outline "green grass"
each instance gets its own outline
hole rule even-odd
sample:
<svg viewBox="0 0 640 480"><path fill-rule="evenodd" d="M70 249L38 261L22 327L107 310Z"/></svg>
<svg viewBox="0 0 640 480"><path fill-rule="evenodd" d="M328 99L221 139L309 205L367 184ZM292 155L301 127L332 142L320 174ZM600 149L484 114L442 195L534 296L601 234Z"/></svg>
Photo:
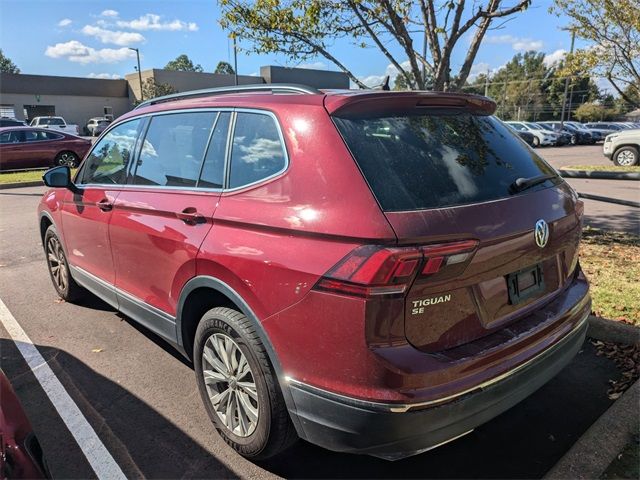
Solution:
<svg viewBox="0 0 640 480"><path fill-rule="evenodd" d="M38 181L42 181L42 175L45 173L46 169L36 170L20 172L16 172L0 173L0 184L6 184L27 182ZM72 176L75 171L76 170L72 170Z"/></svg>
<svg viewBox="0 0 640 480"><path fill-rule="evenodd" d="M640 260L640 237L632 234L617 232L611 232L587 227L583 231L583 236L580 252L580 263L591 284L591 294L593 301L593 313L604 318L622 321L640 326Z"/></svg>
<svg viewBox="0 0 640 480"><path fill-rule="evenodd" d="M640 173L640 166L617 166L613 165L602 166L604 165L574 165L562 167L561 166L560 170L572 170L595 171L627 172Z"/></svg>
<svg viewBox="0 0 640 480"><path fill-rule="evenodd" d="M20 183L24 182L39 181L42 179L42 176L46 170L36 170L38 171L14 172L4 173L0 173L0 184Z"/></svg>

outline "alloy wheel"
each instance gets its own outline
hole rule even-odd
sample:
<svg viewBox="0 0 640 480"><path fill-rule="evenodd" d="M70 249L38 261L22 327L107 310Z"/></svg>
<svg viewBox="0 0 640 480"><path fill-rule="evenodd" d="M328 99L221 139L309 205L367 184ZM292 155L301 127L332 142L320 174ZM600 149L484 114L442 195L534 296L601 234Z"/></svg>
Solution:
<svg viewBox="0 0 640 480"><path fill-rule="evenodd" d="M254 432L258 424L259 412L257 389L253 373L245 356L239 347L232 338L222 333L215 333L208 338L204 346L202 356L202 373L208 396L213 408L223 425L232 433L240 437L248 437Z"/></svg>
<svg viewBox="0 0 640 480"><path fill-rule="evenodd" d="M62 152L58 157L58 164L61 166L68 166L72 168L76 166L77 164L77 160L76 155L70 152Z"/></svg>
<svg viewBox="0 0 640 480"><path fill-rule="evenodd" d="M633 152L629 150L624 150L617 155L617 161L619 165L624 166L631 166L635 164L636 160L634 152Z"/></svg>
<svg viewBox="0 0 640 480"><path fill-rule="evenodd" d="M55 236L51 236L47 242L47 259L52 277L59 291L64 291L67 289L68 281L68 271L64 254L59 240Z"/></svg>

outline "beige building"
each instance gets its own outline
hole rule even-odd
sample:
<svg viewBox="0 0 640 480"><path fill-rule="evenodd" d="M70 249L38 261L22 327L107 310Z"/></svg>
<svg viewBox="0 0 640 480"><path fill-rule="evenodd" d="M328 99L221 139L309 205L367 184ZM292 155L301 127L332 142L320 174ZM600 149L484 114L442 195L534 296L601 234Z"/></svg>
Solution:
<svg viewBox="0 0 640 480"><path fill-rule="evenodd" d="M131 110L140 99L140 80L137 72L116 80L0 73L0 116L11 117L23 120L29 120L36 116L63 116L68 123L77 124L82 128L91 117L111 116L115 118ZM237 82L241 85L263 83L299 83L319 88L334 89L349 88L349 80L345 73L316 70L266 66L260 68L260 76L238 75ZM141 71L143 82L151 78L158 84L169 84L178 92L215 87L235 85L235 75L173 71L158 69Z"/></svg>

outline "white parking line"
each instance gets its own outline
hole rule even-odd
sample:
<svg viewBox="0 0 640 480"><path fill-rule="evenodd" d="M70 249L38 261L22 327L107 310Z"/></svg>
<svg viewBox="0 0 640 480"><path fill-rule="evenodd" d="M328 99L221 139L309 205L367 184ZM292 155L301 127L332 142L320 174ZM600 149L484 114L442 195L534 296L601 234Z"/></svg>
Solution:
<svg viewBox="0 0 640 480"><path fill-rule="evenodd" d="M17 347L57 411L78 444L98 478L111 480L127 479L124 474L105 446L101 441L78 407L74 402L35 346L0 298L0 320L12 338Z"/></svg>

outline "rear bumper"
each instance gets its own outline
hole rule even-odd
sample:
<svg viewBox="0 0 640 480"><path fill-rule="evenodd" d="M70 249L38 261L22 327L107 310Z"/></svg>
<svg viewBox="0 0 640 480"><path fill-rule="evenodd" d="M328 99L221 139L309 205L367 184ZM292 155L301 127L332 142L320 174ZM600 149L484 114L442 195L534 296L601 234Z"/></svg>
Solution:
<svg viewBox="0 0 640 480"><path fill-rule="evenodd" d="M521 401L547 382L572 360L584 341L587 328L587 316L584 316L569 333L553 345L531 359L494 380L487 382L447 403L402 412L398 405L367 402L335 394L291 380L289 386L295 404L294 421L301 427L299 433L305 440L334 451L367 454L391 460L418 454L459 437L488 421Z"/></svg>

